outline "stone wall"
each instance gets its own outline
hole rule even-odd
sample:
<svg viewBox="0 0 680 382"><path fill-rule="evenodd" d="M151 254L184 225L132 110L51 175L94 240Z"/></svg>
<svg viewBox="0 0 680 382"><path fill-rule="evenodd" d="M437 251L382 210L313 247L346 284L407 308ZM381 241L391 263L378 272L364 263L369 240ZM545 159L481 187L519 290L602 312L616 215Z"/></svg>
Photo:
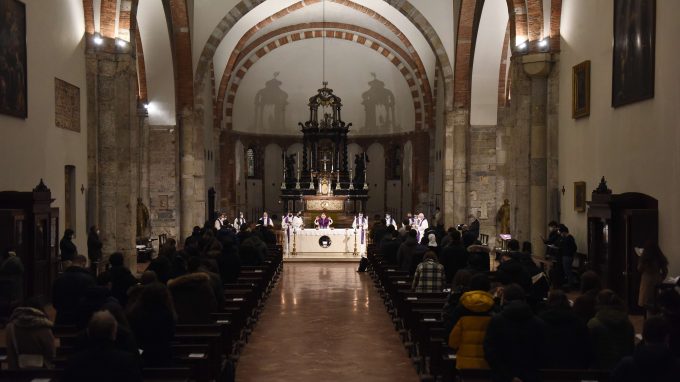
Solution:
<svg viewBox="0 0 680 382"><path fill-rule="evenodd" d="M496 150L496 126L471 126L469 133L468 201L467 200L468 214L473 214L479 217L481 233L487 234L491 237L495 236L495 216L497 207L496 192L497 161Z"/></svg>
<svg viewBox="0 0 680 382"><path fill-rule="evenodd" d="M153 235L166 234L170 237L178 239L179 228L178 219L179 196L178 191L177 162L177 132L174 126L152 126L149 131L149 204L151 227Z"/></svg>

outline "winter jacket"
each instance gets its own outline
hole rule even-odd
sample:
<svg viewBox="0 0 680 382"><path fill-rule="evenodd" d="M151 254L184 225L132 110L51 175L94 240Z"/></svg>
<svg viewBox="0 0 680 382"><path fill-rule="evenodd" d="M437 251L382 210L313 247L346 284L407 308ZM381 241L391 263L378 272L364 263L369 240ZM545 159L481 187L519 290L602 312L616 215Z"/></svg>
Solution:
<svg viewBox="0 0 680 382"><path fill-rule="evenodd" d="M612 374L611 382L639 382L643 381L656 382L674 381L680 379L680 360L672 356L671 352L665 345L655 344L646 344L642 343L635 350L633 356L626 357L617 365Z"/></svg>
<svg viewBox="0 0 680 382"><path fill-rule="evenodd" d="M28 307L19 307L14 310L6 327L5 335L6 333L7 354L9 369L15 370L19 368L18 361L18 355L39 355L43 357L44 366L49 367L54 359L56 350L55 343L55 339L52 332L53 323L49 320L45 313L37 309Z"/></svg>
<svg viewBox="0 0 680 382"><path fill-rule="evenodd" d="M71 357L64 371L62 381L76 382L95 381L102 382L127 381L131 382L142 381L140 364L136 355L116 349L112 341L101 341L93 343L86 351L76 354Z"/></svg>
<svg viewBox="0 0 680 382"><path fill-rule="evenodd" d="M588 323L593 349L593 363L591 367L597 369L612 369L623 358L632 354L634 350L634 328L625 311L608 308L602 308L597 313Z"/></svg>
<svg viewBox="0 0 680 382"><path fill-rule="evenodd" d="M531 276L526 268L521 263L519 260L514 257L503 262L498 266L496 274L497 274L497 279L504 285L515 283L519 285L527 292L529 292L531 288Z"/></svg>
<svg viewBox="0 0 680 382"><path fill-rule="evenodd" d="M495 302L492 295L483 291L473 291L465 293L461 298L460 303L462 308L461 315L449 336L449 346L457 351L456 367L459 369L488 369L489 367L484 357L484 349L483 345L487 327L490 321Z"/></svg>
<svg viewBox="0 0 680 382"><path fill-rule="evenodd" d="M70 266L62 274L58 276L53 284L53 304L57 312L55 322L60 325L76 325L76 311L87 289L96 284L93 276L85 269L75 266Z"/></svg>
<svg viewBox="0 0 680 382"><path fill-rule="evenodd" d="M468 254L464 246L460 243L456 243L442 248L439 257L439 262L444 266L446 275L446 282L451 283L457 271L466 267L468 262Z"/></svg>
<svg viewBox="0 0 680 382"><path fill-rule="evenodd" d="M587 369L592 358L588 328L570 308L548 308L538 316L545 322L546 344L545 361L544 368L551 369Z"/></svg>
<svg viewBox="0 0 680 382"><path fill-rule="evenodd" d="M78 253L76 245L73 243L71 238L67 237L63 237L60 242L60 253L62 261L72 261Z"/></svg>
<svg viewBox="0 0 680 382"><path fill-rule="evenodd" d="M584 324L587 324L595 315L597 311L596 308L596 300L597 294L601 291L598 289L592 289L582 294L574 300L573 309L574 312Z"/></svg>
<svg viewBox="0 0 680 382"><path fill-rule="evenodd" d="M143 350L142 357L143 363L145 367L155 367L172 365L172 350L171 343L174 337L176 324L174 313L165 306L145 306L140 304L135 306L128 316L129 323L139 348Z"/></svg>
<svg viewBox="0 0 680 382"><path fill-rule="evenodd" d="M194 324L207 323L212 322L211 313L217 312L217 301L209 277L206 273L198 272L189 274L173 279L168 282L168 287L172 295L177 316L178 323Z"/></svg>
<svg viewBox="0 0 680 382"><path fill-rule="evenodd" d="M525 382L531 382L540 380L538 370L543 362L545 342L545 330L543 321L535 316L530 306L525 301L511 301L504 305L501 312L493 317L489 323L484 341L484 355L491 369L493 381L510 381L516 377Z"/></svg>
<svg viewBox="0 0 680 382"><path fill-rule="evenodd" d="M88 254L88 258L92 261L99 261L102 257L102 250L103 244L99 237L97 233L92 232L88 235L87 242Z"/></svg>
<svg viewBox="0 0 680 382"><path fill-rule="evenodd" d="M138 284L138 280L134 277L129 269L123 266L113 266L105 274L100 276L104 278L109 277L111 284L111 293L113 297L117 299L121 306L126 307L128 297L127 293L130 288Z"/></svg>

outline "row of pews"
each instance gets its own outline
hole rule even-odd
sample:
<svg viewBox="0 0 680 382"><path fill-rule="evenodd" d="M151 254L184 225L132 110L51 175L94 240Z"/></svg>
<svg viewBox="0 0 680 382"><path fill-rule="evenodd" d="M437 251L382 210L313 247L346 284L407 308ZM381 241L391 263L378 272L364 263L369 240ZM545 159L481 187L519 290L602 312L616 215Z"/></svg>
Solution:
<svg viewBox="0 0 680 382"><path fill-rule="evenodd" d="M412 291L412 278L408 272L401 271L398 266L387 262L379 252L377 247L369 245L367 252L370 275L392 319L393 324L401 339L422 381L436 381L451 382L456 381L475 382L490 381L491 377L489 370L456 370L456 354L448 345L448 335L441 317L443 307L450 292L430 293L417 293ZM598 370L541 370L542 380L546 382L579 382L583 381L604 382L609 381L609 372ZM490 280L495 278L490 274Z"/></svg>
<svg viewBox="0 0 680 382"><path fill-rule="evenodd" d="M214 322L209 324L177 324L172 348L173 352L173 361L171 367L159 368L143 368L142 373L144 381L172 382L177 381L233 381L234 367L244 346L247 343L265 303L276 283L283 268L282 248L278 246L270 249L270 253L262 266L242 266L237 282L224 285L225 302L221 311L211 314ZM79 334L75 327L55 326L53 335L60 340L54 369L9 371L4 364L0 371L0 382L15 382L32 381L38 379L42 381L58 381L68 359L74 352L74 344ZM0 349L0 354L5 355L7 349Z"/></svg>

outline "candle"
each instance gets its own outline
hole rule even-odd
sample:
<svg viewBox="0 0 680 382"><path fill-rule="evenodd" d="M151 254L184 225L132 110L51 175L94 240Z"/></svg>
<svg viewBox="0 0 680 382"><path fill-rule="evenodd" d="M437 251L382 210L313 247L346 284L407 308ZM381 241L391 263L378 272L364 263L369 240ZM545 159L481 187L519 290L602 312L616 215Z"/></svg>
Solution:
<svg viewBox="0 0 680 382"><path fill-rule="evenodd" d="M300 167L300 152L298 151L296 156L297 158L297 169L299 173Z"/></svg>

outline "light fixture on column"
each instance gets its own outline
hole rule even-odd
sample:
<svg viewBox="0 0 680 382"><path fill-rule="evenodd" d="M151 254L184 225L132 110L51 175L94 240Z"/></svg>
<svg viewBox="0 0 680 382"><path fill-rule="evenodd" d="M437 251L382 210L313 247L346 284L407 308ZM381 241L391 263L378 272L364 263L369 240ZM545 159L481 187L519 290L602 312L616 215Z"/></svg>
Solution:
<svg viewBox="0 0 680 382"><path fill-rule="evenodd" d="M523 51L526 50L528 45L526 40L518 45L517 44L517 48L519 51Z"/></svg>
<svg viewBox="0 0 680 382"><path fill-rule="evenodd" d="M128 44L127 41L124 40L119 38L116 38L116 45L121 48L125 48L127 45Z"/></svg>
<svg viewBox="0 0 680 382"><path fill-rule="evenodd" d="M540 50L544 51L548 50L549 46L549 40L547 37L540 40L539 39L538 46Z"/></svg>
<svg viewBox="0 0 680 382"><path fill-rule="evenodd" d="M103 43L103 39L99 33L95 33L93 38L93 42L97 45L101 45Z"/></svg>

